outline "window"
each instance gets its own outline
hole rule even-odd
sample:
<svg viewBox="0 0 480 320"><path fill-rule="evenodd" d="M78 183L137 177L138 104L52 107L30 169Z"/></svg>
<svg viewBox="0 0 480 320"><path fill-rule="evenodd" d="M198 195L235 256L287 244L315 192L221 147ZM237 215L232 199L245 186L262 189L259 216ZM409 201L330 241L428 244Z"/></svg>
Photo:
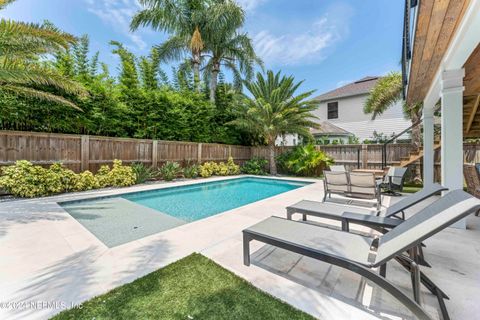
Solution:
<svg viewBox="0 0 480 320"><path fill-rule="evenodd" d="M330 119L338 119L338 102L331 102L327 104L328 111L327 118Z"/></svg>

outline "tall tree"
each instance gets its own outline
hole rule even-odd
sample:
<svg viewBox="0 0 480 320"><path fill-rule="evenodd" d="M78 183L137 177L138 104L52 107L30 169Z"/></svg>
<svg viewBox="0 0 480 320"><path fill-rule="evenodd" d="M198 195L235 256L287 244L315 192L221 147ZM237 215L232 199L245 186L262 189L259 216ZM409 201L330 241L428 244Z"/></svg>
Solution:
<svg viewBox="0 0 480 320"><path fill-rule="evenodd" d="M401 73L397 72L391 72L384 77L380 78L376 84L372 89L364 105L364 113L372 115L372 120L383 113L397 103L402 100L402 92L403 86ZM403 103L403 111L406 118L410 120L414 124L420 120L423 107L422 104L410 105ZM420 147L421 133L420 125L412 128L412 144L416 147Z"/></svg>
<svg viewBox="0 0 480 320"><path fill-rule="evenodd" d="M278 136L286 134L298 134L305 137L311 137L310 128L317 128L320 126L313 120L317 118L312 112L318 107L318 101L309 98L315 91L309 91L304 93L296 94L303 81L296 83L294 77L290 76L281 76L280 72L274 74L274 71L268 71L265 78L262 73L257 73L256 81L244 83L252 97L245 96L245 102L241 104L237 113L237 118L230 123L257 136L263 140L265 144L269 146L269 151L270 173L275 175L277 171L275 159L275 142Z"/></svg>
<svg viewBox="0 0 480 320"><path fill-rule="evenodd" d="M146 8L137 13L132 19L131 28L135 30L142 26L149 26L157 30L167 32L172 35L164 42L157 47L160 59L166 61L182 61L188 56L192 66L194 78L194 85L197 91L201 91L200 80L200 71L206 52L216 48L215 58L207 69L216 75L210 78L215 88L221 63L228 59L228 67L237 71L239 65L241 72L253 72L247 68L250 64L247 58L253 55L249 52L240 54L235 52L243 46L245 50L251 49L251 43L249 48L242 37L235 37L236 30L243 25L245 18L243 10L232 0L140 0L141 4ZM242 59L238 63L233 59ZM221 33L223 37L215 36ZM219 48L223 42L224 48Z"/></svg>
<svg viewBox="0 0 480 320"><path fill-rule="evenodd" d="M206 12L206 1L202 0L138 0L144 9L139 11L133 18L131 24L132 31L136 30L140 27L149 26L156 30L172 33L171 37L157 48L161 59L166 61L171 60L179 60L184 57L187 52L190 52L190 57L194 72L195 88L200 92L200 74L201 54L204 47L201 31L203 28L206 20L205 16Z"/></svg>
<svg viewBox="0 0 480 320"><path fill-rule="evenodd" d="M67 50L77 40L71 35L61 31L48 22L41 25L37 24L18 22L1 18L0 23L0 90L6 92L31 98L46 100L79 109L76 105L59 94L52 93L52 88L56 92L80 96L84 96L88 93L79 83L64 76L52 68L40 62L41 57ZM11 0L0 0L0 10L13 1Z"/></svg>
<svg viewBox="0 0 480 320"><path fill-rule="evenodd" d="M263 62L256 54L251 40L246 33L238 33L238 29L240 25L227 26L223 29L219 29L208 36L206 43L206 48L210 51L206 55L210 57L206 66L210 79L209 90L210 88L210 101L215 102L216 91L218 83L218 76L221 71L222 66L231 71L233 75L234 85L237 89L241 89L242 83L242 79L250 81L254 74L254 69L255 65L259 65L263 67Z"/></svg>

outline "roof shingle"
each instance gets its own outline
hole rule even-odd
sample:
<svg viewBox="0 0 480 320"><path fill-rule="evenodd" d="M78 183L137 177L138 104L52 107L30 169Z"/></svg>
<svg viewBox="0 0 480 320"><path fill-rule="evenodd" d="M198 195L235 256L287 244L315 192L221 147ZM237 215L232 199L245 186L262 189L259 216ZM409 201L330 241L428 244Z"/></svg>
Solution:
<svg viewBox="0 0 480 320"><path fill-rule="evenodd" d="M315 99L320 101L324 101L346 97L369 93L370 91L375 85L380 77L371 76L367 76L359 80L325 93L315 98Z"/></svg>

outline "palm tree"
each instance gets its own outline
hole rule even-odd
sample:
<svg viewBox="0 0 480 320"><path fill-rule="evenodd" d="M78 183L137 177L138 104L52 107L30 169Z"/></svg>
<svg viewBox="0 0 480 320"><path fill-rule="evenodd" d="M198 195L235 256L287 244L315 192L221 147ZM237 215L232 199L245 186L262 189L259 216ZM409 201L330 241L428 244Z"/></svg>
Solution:
<svg viewBox="0 0 480 320"><path fill-rule="evenodd" d="M254 74L254 69L255 65L260 65L263 69L263 62L256 54L251 40L246 33L239 34L236 30L240 27L227 27L226 30L219 30L206 40L206 46L209 52L206 56L210 57L205 69L210 77L210 99L214 104L218 82L218 78L222 65L233 73L234 86L238 89L241 89L243 80L250 81Z"/></svg>
<svg viewBox="0 0 480 320"><path fill-rule="evenodd" d="M275 141L278 136L285 134L298 134L305 137L311 137L310 128L318 128L318 124L312 120L317 118L312 113L318 106L318 101L312 99L308 99L314 91L310 91L296 95L297 90L304 81L296 83L292 76L281 76L279 71L275 75L273 71L268 71L265 78L262 73L257 73L256 81L252 82L244 82L245 86L252 96L252 98L245 96L245 102L239 106L237 117L238 118L230 123L248 131L262 139L269 148L270 173L275 175L277 171L275 160Z"/></svg>
<svg viewBox="0 0 480 320"><path fill-rule="evenodd" d="M37 24L18 22L5 19L0 19L0 90L27 97L44 100L66 105L78 109L75 104L61 96L45 91L48 87L64 93L79 96L87 95L86 90L75 81L61 75L52 68L39 61L41 57L67 49L77 40L72 35L62 32L50 23ZM15 0L0 0L0 9L1 9Z"/></svg>
<svg viewBox="0 0 480 320"><path fill-rule="evenodd" d="M194 85L197 91L200 91L200 70L206 50L211 49L206 47L206 41L212 47L220 42L215 35L221 30L229 30L234 26L239 26L243 25L245 17L243 10L233 0L140 0L139 2L146 8L137 13L133 18L131 24L131 30L136 30L141 26L149 26L157 30L171 33L170 37L163 43L156 47L160 59L164 61L183 61L188 55L192 65L194 77ZM231 39L222 38L223 42ZM224 59L222 54L218 61ZM229 46L235 45L232 42Z"/></svg>
<svg viewBox="0 0 480 320"><path fill-rule="evenodd" d="M364 113L372 115L372 120L374 120L377 116L382 114L396 103L402 100L402 95L403 85L401 72L390 72L387 76L380 78L376 84L372 89L364 105ZM403 111L406 118L411 120L412 124L417 123L421 118L422 108L422 104L410 105L403 103ZM419 125L412 128L412 143L415 147L419 147L420 143L420 135L421 133Z"/></svg>
<svg viewBox="0 0 480 320"><path fill-rule="evenodd" d="M206 1L200 0L139 0L140 4L145 7L134 16L131 23L131 28L133 32L140 27L150 26L156 30L172 33L172 36L165 42L157 47L160 59L167 61L182 59L189 52L191 56L190 58L193 67L195 86L198 91L200 90L200 74L201 54L204 48L201 31L206 23Z"/></svg>

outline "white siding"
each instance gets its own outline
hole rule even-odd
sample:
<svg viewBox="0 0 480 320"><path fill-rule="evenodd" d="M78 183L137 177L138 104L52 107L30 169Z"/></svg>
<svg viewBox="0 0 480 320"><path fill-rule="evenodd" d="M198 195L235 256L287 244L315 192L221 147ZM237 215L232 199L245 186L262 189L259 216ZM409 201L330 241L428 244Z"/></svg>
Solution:
<svg viewBox="0 0 480 320"><path fill-rule="evenodd" d="M336 125L355 134L355 136L359 138L360 142L366 139L370 139L373 135L374 130L379 134L382 133L388 136L392 134L397 134L401 132L411 126L411 122L402 118L389 118L391 119L370 120L354 122L336 123ZM404 138L408 138L408 134L401 137Z"/></svg>
<svg viewBox="0 0 480 320"><path fill-rule="evenodd" d="M343 98L326 101L321 103L319 107L314 113L321 121L328 121L352 133L362 141L371 138L374 131L385 134L389 136L393 133L399 133L411 125L410 121L404 119L401 101L390 108L383 114L372 121L371 115L363 113L363 106L368 94ZM338 119L328 119L327 112L327 106L328 102L334 102L338 102Z"/></svg>
<svg viewBox="0 0 480 320"><path fill-rule="evenodd" d="M297 134L291 135L293 134L290 134L286 135L277 137L276 142L275 141L276 146L295 146L299 144L299 138Z"/></svg>

